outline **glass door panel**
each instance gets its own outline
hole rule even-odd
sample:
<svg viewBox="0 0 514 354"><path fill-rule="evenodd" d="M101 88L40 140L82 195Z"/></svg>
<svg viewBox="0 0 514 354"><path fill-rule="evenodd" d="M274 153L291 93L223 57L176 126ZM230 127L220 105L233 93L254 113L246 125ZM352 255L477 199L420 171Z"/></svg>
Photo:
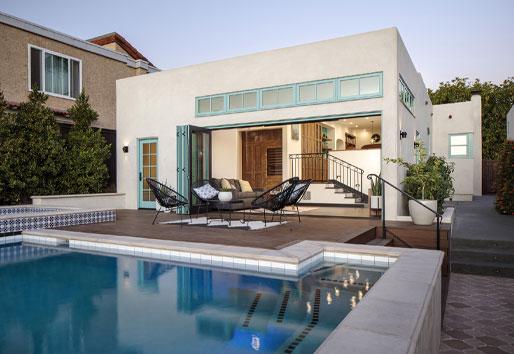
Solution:
<svg viewBox="0 0 514 354"><path fill-rule="evenodd" d="M155 209L155 198L147 183L146 178L157 179L157 139L141 139L139 142L139 181L138 185L139 191L139 198L138 202L139 208L144 208Z"/></svg>

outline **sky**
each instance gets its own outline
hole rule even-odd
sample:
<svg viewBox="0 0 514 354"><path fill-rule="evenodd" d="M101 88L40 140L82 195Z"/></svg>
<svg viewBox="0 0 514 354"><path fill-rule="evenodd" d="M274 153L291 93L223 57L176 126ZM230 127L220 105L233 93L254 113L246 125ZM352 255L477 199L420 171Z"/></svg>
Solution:
<svg viewBox="0 0 514 354"><path fill-rule="evenodd" d="M214 1L184 0L180 1L86 0L0 0L0 11L19 17L82 39L86 39L114 31L122 35L155 65L161 69L167 69L343 36L395 26L400 32L417 70L421 73L428 88L436 88L441 81L448 81L457 76L498 83L514 75L514 0L338 0L262 0L256 1L238 0Z"/></svg>

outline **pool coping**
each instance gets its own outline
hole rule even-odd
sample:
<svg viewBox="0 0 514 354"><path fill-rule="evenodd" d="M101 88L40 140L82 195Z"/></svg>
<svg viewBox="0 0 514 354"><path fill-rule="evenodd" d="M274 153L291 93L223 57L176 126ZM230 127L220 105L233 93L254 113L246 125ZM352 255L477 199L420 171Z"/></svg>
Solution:
<svg viewBox="0 0 514 354"><path fill-rule="evenodd" d="M32 230L13 237L24 242L53 245L68 244L70 249L87 250L172 261L185 261L172 255L189 252L189 259L187 263L284 275L300 275L311 269L324 260L359 265L373 265L378 260L387 260L388 269L357 305L322 343L315 353L351 352L368 353L392 352L397 353L438 352L441 332L441 267L444 254L440 251L315 241L303 241L279 250L275 250L166 240L153 240L127 236L104 235L56 230Z"/></svg>

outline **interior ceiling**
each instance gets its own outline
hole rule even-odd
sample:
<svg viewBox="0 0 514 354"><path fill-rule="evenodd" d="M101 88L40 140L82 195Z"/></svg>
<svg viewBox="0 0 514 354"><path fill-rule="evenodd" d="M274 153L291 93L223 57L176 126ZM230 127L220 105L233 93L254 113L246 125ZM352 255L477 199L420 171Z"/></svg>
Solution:
<svg viewBox="0 0 514 354"><path fill-rule="evenodd" d="M339 125L351 129L370 129L371 131L373 121L373 131L379 133L381 125L380 122L380 117L375 116L371 117L367 117L353 118L343 119L335 121L324 123L333 126Z"/></svg>

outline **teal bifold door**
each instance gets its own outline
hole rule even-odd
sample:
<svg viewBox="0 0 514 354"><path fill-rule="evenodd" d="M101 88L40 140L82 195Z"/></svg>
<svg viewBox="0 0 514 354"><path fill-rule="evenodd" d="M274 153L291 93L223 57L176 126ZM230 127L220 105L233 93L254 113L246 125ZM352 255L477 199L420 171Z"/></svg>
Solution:
<svg viewBox="0 0 514 354"><path fill-rule="evenodd" d="M184 196L190 201L190 206L181 208L178 212L186 214L195 210L197 202L191 193L191 188L192 184L199 180L207 179L211 179L211 132L207 129L190 125L177 126L177 191Z"/></svg>
<svg viewBox="0 0 514 354"><path fill-rule="evenodd" d="M157 147L157 139L151 138L153 139L140 139L138 146L138 207L144 209L155 209L156 205L155 198L145 178L157 179L157 155L158 151Z"/></svg>

